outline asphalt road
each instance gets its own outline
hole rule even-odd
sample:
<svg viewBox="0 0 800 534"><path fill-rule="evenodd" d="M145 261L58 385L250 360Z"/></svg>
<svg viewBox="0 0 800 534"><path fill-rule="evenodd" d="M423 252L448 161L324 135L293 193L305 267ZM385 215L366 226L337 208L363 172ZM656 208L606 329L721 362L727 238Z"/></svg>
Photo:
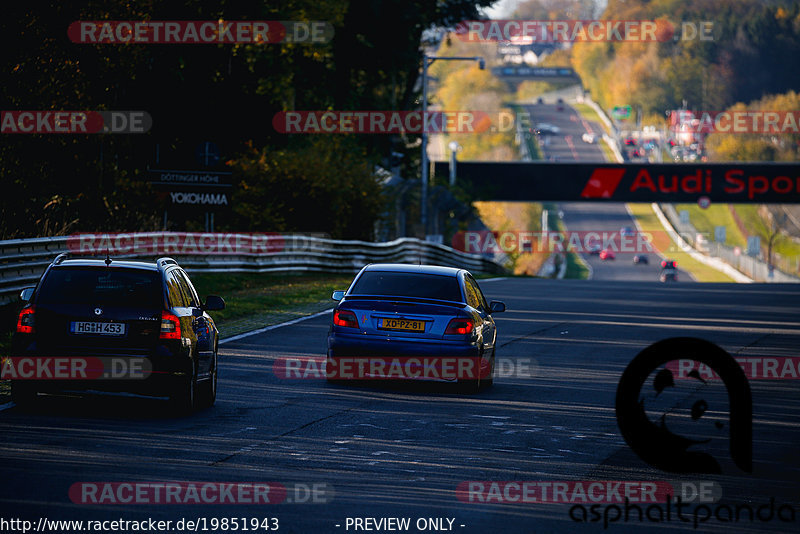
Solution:
<svg viewBox="0 0 800 534"><path fill-rule="evenodd" d="M282 379L272 371L276 358L324 356L329 314L222 345L217 406L183 418L169 415L161 401L110 397L51 398L29 413L16 407L0 412L0 518L102 520L120 519L278 518L281 533L356 532L347 518L408 517L414 525L419 518L452 518L452 530L465 533L603 531L602 522L579 524L569 518L570 504L464 502L455 491L465 481L714 481L722 487L723 503L790 503L798 510L800 399L797 380L753 380L753 474L740 471L727 460L727 435L680 416L691 396L702 394L710 407L702 421L727 422L727 395L717 380L684 392L664 409L692 436L710 436L711 441L702 447L721 459L722 475L679 475L664 473L646 465L629 448L618 430L614 408L616 386L624 368L643 347L672 335L708 338L736 356L796 356L800 340L799 287L792 285L660 284L656 282L558 281L520 278L482 282L487 298L506 301L508 311L497 316L499 332L498 366L504 369L493 388L474 395L458 393L447 385L358 387L331 385L320 379ZM274 482L290 489L287 500L277 504L75 504L68 493L75 482ZM712 518L698 532L796 531L797 523L765 522L724 523ZM689 529L674 517L670 523L617 522L609 530L631 532ZM330 503L305 503L301 489L324 483Z"/></svg>
<svg viewBox="0 0 800 534"><path fill-rule="evenodd" d="M542 136L541 146L543 153L543 158L546 162L554 157L556 161L571 162L601 162L605 161L604 153L598 144L586 144L582 139L583 133L594 133L600 136L603 132L602 127L595 122L585 120L571 107L565 102L563 111L557 111L557 104L549 100L542 104L529 105L524 107L530 117L530 122L534 126L540 123L551 124L559 128L559 132L555 134Z"/></svg>
<svg viewBox="0 0 800 534"><path fill-rule="evenodd" d="M623 243L619 231L624 227L637 228L624 203L582 203L578 202L559 204L564 213L564 222L569 231L576 232L583 237L592 231L610 239L617 251L613 260L600 260L599 255L581 254L592 269L592 278L599 280L657 281L661 270L660 263L661 259L654 250L645 243L632 237ZM688 272L679 269L678 283L695 281ZM633 264L633 256L639 253L645 253L648 259L648 264Z"/></svg>
<svg viewBox="0 0 800 534"><path fill-rule="evenodd" d="M563 220L569 232L577 232L582 246L586 249L588 233L592 232L600 234L600 242L616 243L612 247L616 252L615 260L601 260L598 255L581 254L591 269L591 278L599 280L626 280L649 281L659 280L661 258L646 245L637 243L636 238L623 244L619 232L624 227L636 228L635 223L623 203L585 202L559 204L564 214ZM533 125L544 122L557 126L559 134L542 136L540 145L545 161L554 158L562 162L605 162L605 156L598 144L584 143L581 138L584 133L602 134L602 127L595 122L583 119L574 109L565 103L564 111L557 111L555 102L550 99L543 104L530 105L525 108ZM650 261L647 265L633 264L633 256L638 253L645 253ZM679 269L679 282L694 281L690 274Z"/></svg>

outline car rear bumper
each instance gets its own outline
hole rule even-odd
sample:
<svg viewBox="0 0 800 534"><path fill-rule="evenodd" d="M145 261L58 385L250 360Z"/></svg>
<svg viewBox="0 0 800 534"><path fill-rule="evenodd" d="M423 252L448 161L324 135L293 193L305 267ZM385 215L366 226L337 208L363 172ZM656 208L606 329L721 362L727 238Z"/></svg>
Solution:
<svg viewBox="0 0 800 534"><path fill-rule="evenodd" d="M128 353L79 356L74 354L40 353L33 350L13 355L4 367L3 377L34 391L49 393L90 390L106 392L123 392L151 396L168 396L186 377L192 368L192 362L188 357L155 351L145 356L137 355L133 356Z"/></svg>
<svg viewBox="0 0 800 534"><path fill-rule="evenodd" d="M476 357L481 355L480 346L476 343L469 343L461 341L437 340L432 340L416 338L388 338L380 336L369 336L361 334L351 335L333 332L328 337L328 354L332 357L361 357L365 356L388 357L398 356L403 357L445 356L452 357Z"/></svg>
<svg viewBox="0 0 800 534"><path fill-rule="evenodd" d="M477 343L419 340L421 339L388 339L375 336L350 335L334 333L328 336L328 364L325 372L328 378L343 380L371 380L378 379L401 380L409 379L447 381L470 380L488 376L488 362L483 356L483 352Z"/></svg>

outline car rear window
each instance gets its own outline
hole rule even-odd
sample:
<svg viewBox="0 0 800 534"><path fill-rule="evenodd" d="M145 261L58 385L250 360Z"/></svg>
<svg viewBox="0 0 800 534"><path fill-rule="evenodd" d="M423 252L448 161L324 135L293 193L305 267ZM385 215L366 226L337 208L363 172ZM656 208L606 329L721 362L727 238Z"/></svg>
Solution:
<svg viewBox="0 0 800 534"><path fill-rule="evenodd" d="M81 268L55 268L50 270L38 291L37 302L44 304L66 304L111 305L141 307L160 307L163 300L161 292L160 276L159 272L128 269L110 268L91 269Z"/></svg>
<svg viewBox="0 0 800 534"><path fill-rule="evenodd" d="M363 273L351 291L351 295L403 296L425 298L458 302L463 302L463 297L456 277L431 274L376 271L368 271Z"/></svg>

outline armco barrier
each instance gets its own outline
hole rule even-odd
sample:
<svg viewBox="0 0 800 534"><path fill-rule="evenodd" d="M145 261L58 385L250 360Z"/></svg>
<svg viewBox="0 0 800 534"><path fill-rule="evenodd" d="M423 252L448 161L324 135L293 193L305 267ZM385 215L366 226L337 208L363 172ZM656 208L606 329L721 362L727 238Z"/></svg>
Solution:
<svg viewBox="0 0 800 534"><path fill-rule="evenodd" d="M272 236L282 244L279 251L257 254L234 254L186 255L179 252L166 252L162 254L111 254L112 258L143 259L152 260L158 256L171 256L190 272L307 272L355 273L367 263L385 262L431 264L464 268L474 272L506 274L505 267L485 257L466 253L441 245L413 238L402 238L383 243L337 240L301 235ZM0 305L14 301L22 288L34 285L56 255L68 251L67 236L0 241ZM169 233L147 233L146 236L163 236Z"/></svg>

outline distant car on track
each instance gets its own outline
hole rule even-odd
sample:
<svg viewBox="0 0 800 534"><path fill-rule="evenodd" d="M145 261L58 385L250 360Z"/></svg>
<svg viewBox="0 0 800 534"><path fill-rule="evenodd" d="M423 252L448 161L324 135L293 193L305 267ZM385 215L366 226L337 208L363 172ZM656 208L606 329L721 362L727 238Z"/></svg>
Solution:
<svg viewBox="0 0 800 534"><path fill-rule="evenodd" d="M649 260L647 255L645 254L638 254L633 256L633 263L638 265L641 264L649 264Z"/></svg>
<svg viewBox="0 0 800 534"><path fill-rule="evenodd" d="M636 232L634 228L630 226L623 226L620 231L620 235L624 237L631 237L636 235Z"/></svg>
<svg viewBox="0 0 800 534"><path fill-rule="evenodd" d="M615 255L614 251L609 248L606 248L599 253L599 256L601 260L611 260L615 259Z"/></svg>
<svg viewBox="0 0 800 534"><path fill-rule="evenodd" d="M671 281L676 282L678 281L678 274L676 269L663 269L660 274L659 278L661 282L667 282Z"/></svg>
<svg viewBox="0 0 800 534"><path fill-rule="evenodd" d="M661 282L678 281L678 273L676 261L667 259L666 260L662 260L661 265L662 269L659 278Z"/></svg>
<svg viewBox="0 0 800 534"><path fill-rule="evenodd" d="M600 252L604 249L599 241L592 241L587 244L587 250L591 255L595 255L600 254Z"/></svg>
<svg viewBox="0 0 800 534"><path fill-rule="evenodd" d="M582 135L582 139L585 143L592 144L593 144L597 142L597 137L595 134L586 132Z"/></svg>
<svg viewBox="0 0 800 534"><path fill-rule="evenodd" d="M386 378L439 380L459 383L469 391L476 391L493 383L497 332L493 315L505 310L505 304L498 301L487 302L478 284L468 271L449 267L397 264L371 264L364 267L356 276L348 290L334 292L332 298L337 301L327 341L326 375L329 381L370 380ZM425 362L430 366L450 366L459 372L446 374L435 370L426 375L415 374L404 365ZM346 374L344 365L356 359L362 367L356 372ZM384 365L391 365L398 361L397 374L386 374Z"/></svg>
<svg viewBox="0 0 800 534"><path fill-rule="evenodd" d="M539 123L533 128L533 132L538 135L556 135L560 132L560 128L554 125L547 123Z"/></svg>

